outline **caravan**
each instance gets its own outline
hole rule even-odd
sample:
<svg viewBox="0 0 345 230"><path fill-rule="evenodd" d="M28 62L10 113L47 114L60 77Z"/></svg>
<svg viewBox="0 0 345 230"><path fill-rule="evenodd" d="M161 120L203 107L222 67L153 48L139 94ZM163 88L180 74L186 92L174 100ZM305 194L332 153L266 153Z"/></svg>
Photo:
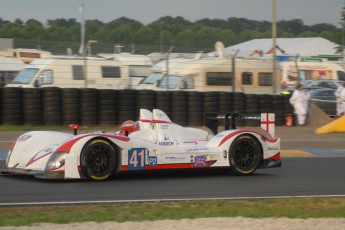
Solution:
<svg viewBox="0 0 345 230"><path fill-rule="evenodd" d="M18 48L16 49L7 49L0 51L0 56L8 57L13 58L17 58L21 60L26 63L29 63L33 61L34 60L41 58L47 58L52 56L51 52L39 50L37 49L30 49Z"/></svg>
<svg viewBox="0 0 345 230"><path fill-rule="evenodd" d="M38 59L27 65L13 80L10 84L6 85L6 87L24 87L28 88L33 87L49 87L54 86L64 88L81 88L118 89L131 88L137 85L145 77L149 74L152 66L150 59L143 55L119 54L116 56L113 55L105 57L103 53L103 57L89 57L85 58L81 57L63 56L58 56L50 58Z"/></svg>
<svg viewBox="0 0 345 230"><path fill-rule="evenodd" d="M283 89L295 85L298 81L307 80L311 80L328 79L341 81L345 81L345 72L343 67L338 64L333 62L329 62L323 59L317 58L301 58L297 62L289 61L281 62L280 65L282 72L282 80L281 85Z"/></svg>
<svg viewBox="0 0 345 230"><path fill-rule="evenodd" d="M2 87L13 80L13 79L18 73L20 71L25 67L25 63L24 63L20 60L16 58L1 57L0 55L0 87Z"/></svg>
<svg viewBox="0 0 345 230"><path fill-rule="evenodd" d="M243 59L237 58L233 60L231 58L203 56L199 54L193 59L171 59L165 73L162 73L162 78L155 83L151 88L154 90L177 90L200 91L233 91L257 94L268 94L272 93L274 87L272 82L273 78L272 67L272 60L258 59ZM280 82L280 72L277 65L276 71L277 75L275 81L275 89L277 89ZM235 71L235 77L233 80L233 72ZM158 74L158 72L153 72L154 74Z"/></svg>

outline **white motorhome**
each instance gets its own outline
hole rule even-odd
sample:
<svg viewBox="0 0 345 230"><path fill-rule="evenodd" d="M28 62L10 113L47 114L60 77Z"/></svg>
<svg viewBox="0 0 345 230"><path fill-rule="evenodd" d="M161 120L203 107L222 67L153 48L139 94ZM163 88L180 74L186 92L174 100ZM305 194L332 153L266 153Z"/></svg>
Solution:
<svg viewBox="0 0 345 230"><path fill-rule="evenodd" d="M172 68L176 65L178 65L182 63L185 63L192 60L191 58L176 58L169 60L170 59L163 60L154 65L151 70L151 73L142 81L140 83L136 88L137 90L148 89L154 89L156 86L157 81L161 80L166 73L167 73L167 69Z"/></svg>
<svg viewBox="0 0 345 230"><path fill-rule="evenodd" d="M35 49L30 49L19 48L15 49L7 49L0 51L0 56L8 57L17 58L21 60L26 63L29 63L36 59L43 58L51 57L52 56L51 52Z"/></svg>
<svg viewBox="0 0 345 230"><path fill-rule="evenodd" d="M26 66L13 80L11 84L6 85L6 87L48 87L55 86L63 88L96 88L103 89L107 88L112 89L118 89L131 88L135 86L149 74L152 67L152 62L148 59L141 59L138 57L130 57L129 53L115 57L86 57L88 58L65 56L55 57L43 59L37 59ZM83 70L85 66L86 71Z"/></svg>
<svg viewBox="0 0 345 230"><path fill-rule="evenodd" d="M327 60L316 58L308 58L310 59L303 58L305 59L300 59L296 62L290 61L281 62L280 65L282 73L282 80L281 84L282 88L295 85L297 81L306 80L329 79L335 80L345 81L345 72L343 67L336 63L332 62L328 62Z"/></svg>
<svg viewBox="0 0 345 230"><path fill-rule="evenodd" d="M151 89L156 90L178 90L201 91L233 91L257 94L269 94L273 92L272 74L272 60L260 59L244 59L236 58L234 61L230 58L205 56L201 55L197 55L194 59L176 59L178 60L172 59L168 62L172 64L168 66L168 70L161 79L157 81ZM277 90L280 83L280 73L278 64L277 64L275 84L275 90ZM233 63L235 63L235 71L234 88L232 79L233 73Z"/></svg>
<svg viewBox="0 0 345 230"><path fill-rule="evenodd" d="M2 87L13 80L13 79L18 73L20 71L25 67L25 63L22 61L16 58L12 58L2 57L0 55L0 87Z"/></svg>

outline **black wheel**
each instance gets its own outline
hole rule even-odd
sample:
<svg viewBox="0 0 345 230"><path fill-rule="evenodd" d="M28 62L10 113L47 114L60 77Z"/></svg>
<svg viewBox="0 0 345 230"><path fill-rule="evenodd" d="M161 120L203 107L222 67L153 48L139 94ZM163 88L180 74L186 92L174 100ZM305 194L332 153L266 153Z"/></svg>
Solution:
<svg viewBox="0 0 345 230"><path fill-rule="evenodd" d="M257 168L262 158L262 154L260 146L257 140L253 137L249 135L241 135L234 140L230 147L229 159L230 163L230 171L237 175L248 175L253 173Z"/></svg>
<svg viewBox="0 0 345 230"><path fill-rule="evenodd" d="M101 139L96 139L89 142L84 148L81 155L81 165L83 174L88 178L94 180L100 181L109 178L116 168L116 163L117 159L116 152L112 145L106 141Z"/></svg>

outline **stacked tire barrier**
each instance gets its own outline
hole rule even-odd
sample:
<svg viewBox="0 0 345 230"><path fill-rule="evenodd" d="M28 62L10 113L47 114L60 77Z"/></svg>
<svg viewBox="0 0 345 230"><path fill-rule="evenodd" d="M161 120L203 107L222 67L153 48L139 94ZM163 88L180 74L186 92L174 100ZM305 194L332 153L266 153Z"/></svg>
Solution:
<svg viewBox="0 0 345 230"><path fill-rule="evenodd" d="M226 92L165 91L137 90L86 89L48 87L39 89L11 88L0 88L0 122L4 125L30 125L34 126L45 125L68 125L73 123L77 123L83 125L119 125L128 120L138 120L139 110L143 108L150 110L155 109L159 109L163 111L170 117L173 122L185 126L202 126L204 122L204 112L216 112L220 113L235 112L246 114L275 113L276 119L276 125L285 125L285 118L287 114L293 114L293 109L289 102L290 95L260 95ZM258 126L260 121L244 121L239 119L237 123L238 127L245 126Z"/></svg>
<svg viewBox="0 0 345 230"><path fill-rule="evenodd" d="M43 92L41 88L25 88L22 90L23 102L23 121L24 125L43 125L43 100L42 102L43 96Z"/></svg>
<svg viewBox="0 0 345 230"><path fill-rule="evenodd" d="M99 90L99 103L98 107L99 111L99 124L102 125L114 125L118 124L118 90L105 89L103 90Z"/></svg>
<svg viewBox="0 0 345 230"><path fill-rule="evenodd" d="M242 114L244 114L246 111L246 103L245 105L246 99L246 95L243 93L239 92L235 92L234 94L233 92L233 106L231 111L229 112L236 112ZM246 124L247 123L243 120L239 119L237 122L237 125L240 126L245 126Z"/></svg>
<svg viewBox="0 0 345 230"><path fill-rule="evenodd" d="M156 109L159 109L163 111L169 116L171 116L171 91L157 91L156 94L155 102L156 106Z"/></svg>
<svg viewBox="0 0 345 230"><path fill-rule="evenodd" d="M188 112L188 125L193 126L202 126L204 123L204 111L203 104L204 106L203 98L204 94L202 92L198 92L190 91L188 94L187 98L188 102L187 110Z"/></svg>
<svg viewBox="0 0 345 230"><path fill-rule="evenodd" d="M155 110L156 100L155 101L156 96L155 91L149 90L139 90L141 91L137 91L137 96L136 94L137 101L136 110L137 118L135 119L138 119L140 110L141 108L143 109L147 109L151 112L154 108Z"/></svg>
<svg viewBox="0 0 345 230"><path fill-rule="evenodd" d="M203 107L204 112L212 112L219 111L219 92L206 92L204 93L203 102L204 102Z"/></svg>
<svg viewBox="0 0 345 230"><path fill-rule="evenodd" d="M219 112L221 113L225 113L231 111L232 111L233 105L233 93L229 92L220 92L219 95Z"/></svg>
<svg viewBox="0 0 345 230"><path fill-rule="evenodd" d="M62 111L63 123L64 125L75 124L79 124L81 123L80 114L80 107L81 109L80 102L80 89L72 88L63 88L65 89L61 89L62 99Z"/></svg>
<svg viewBox="0 0 345 230"><path fill-rule="evenodd" d="M272 110L275 115L275 119L276 125L281 126L285 124L285 111L284 106L285 108L284 100L284 96L282 95L272 95Z"/></svg>
<svg viewBox="0 0 345 230"><path fill-rule="evenodd" d="M184 91L173 91L171 94L171 115L170 119L174 122L180 125L184 126L188 125L188 111L187 113L188 99L187 101L188 92Z"/></svg>
<svg viewBox="0 0 345 230"><path fill-rule="evenodd" d="M7 125L22 125L22 89L20 88L3 88L2 91L2 107L3 111L2 116L2 124Z"/></svg>
<svg viewBox="0 0 345 230"><path fill-rule="evenodd" d="M246 104L245 113L248 114L257 114L260 112L260 108L259 99L258 95L253 94L249 94L247 95L246 96ZM253 126L259 126L260 124L259 120L249 120L245 121L245 123L247 126L255 127Z"/></svg>
<svg viewBox="0 0 345 230"><path fill-rule="evenodd" d="M138 120L137 113L137 108L136 104L137 100L136 95L137 95L137 91L133 90L129 90L125 89L127 90L119 90L118 93L118 104L119 124L122 124L124 121L129 120Z"/></svg>
<svg viewBox="0 0 345 230"><path fill-rule="evenodd" d="M81 120L81 124L86 125L98 125L98 115L99 107L98 109L99 101L98 95L99 90L89 88L91 89L81 89L80 92L80 111L81 115L80 116Z"/></svg>
<svg viewBox="0 0 345 230"><path fill-rule="evenodd" d="M48 87L42 89L43 93L43 100L42 98L43 104L43 121L45 125L48 125L57 126L62 124L62 102L61 97L62 99L61 93L61 89L57 87Z"/></svg>
<svg viewBox="0 0 345 230"><path fill-rule="evenodd" d="M0 124L2 124L3 110L3 106L2 103L3 105L2 100L2 88L0 88Z"/></svg>

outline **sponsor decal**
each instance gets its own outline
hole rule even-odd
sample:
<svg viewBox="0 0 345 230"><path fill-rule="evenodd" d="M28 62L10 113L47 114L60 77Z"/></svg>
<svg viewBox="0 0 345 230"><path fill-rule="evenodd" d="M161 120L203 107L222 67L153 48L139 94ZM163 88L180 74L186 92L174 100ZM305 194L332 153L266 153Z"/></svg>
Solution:
<svg viewBox="0 0 345 230"><path fill-rule="evenodd" d="M155 156L150 156L149 159L149 165L152 166L156 166L157 164L157 157Z"/></svg>
<svg viewBox="0 0 345 230"><path fill-rule="evenodd" d="M204 151L209 151L209 148L204 147L200 147L198 148L193 148L187 149L187 152L191 152Z"/></svg>
<svg viewBox="0 0 345 230"><path fill-rule="evenodd" d="M23 135L18 138L18 142L23 142L29 139L30 137L31 139L31 135L23 134L25 135Z"/></svg>
<svg viewBox="0 0 345 230"><path fill-rule="evenodd" d="M166 160L175 161L184 161L187 159L184 157L165 157Z"/></svg>
<svg viewBox="0 0 345 230"><path fill-rule="evenodd" d="M195 156L194 159L194 166L198 167L202 167L206 166L206 156Z"/></svg>
<svg viewBox="0 0 345 230"><path fill-rule="evenodd" d="M271 150L278 150L278 147L269 147L266 149Z"/></svg>
<svg viewBox="0 0 345 230"><path fill-rule="evenodd" d="M158 145L163 146L174 146L174 142L158 142Z"/></svg>
<svg viewBox="0 0 345 230"><path fill-rule="evenodd" d="M195 144L196 146L197 142L198 141L185 141L182 143L187 144Z"/></svg>
<svg viewBox="0 0 345 230"><path fill-rule="evenodd" d="M166 114L162 113L157 113L155 114L157 118L161 119L166 117Z"/></svg>

